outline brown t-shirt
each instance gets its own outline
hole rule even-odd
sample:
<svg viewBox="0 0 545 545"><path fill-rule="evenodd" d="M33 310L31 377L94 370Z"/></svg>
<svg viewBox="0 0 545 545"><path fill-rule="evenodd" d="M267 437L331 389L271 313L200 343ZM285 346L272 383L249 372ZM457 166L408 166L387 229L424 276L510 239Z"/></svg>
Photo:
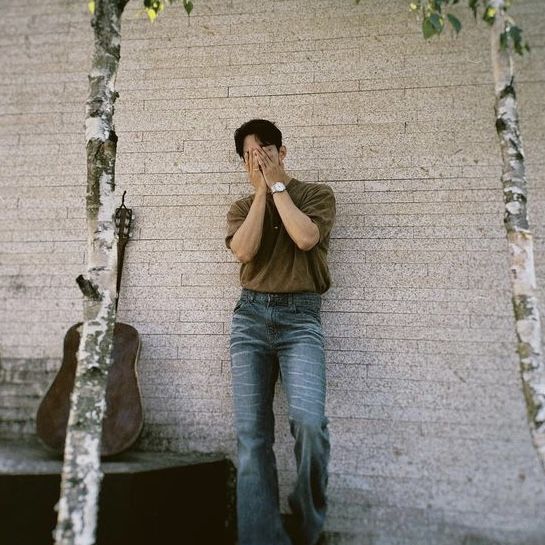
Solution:
<svg viewBox="0 0 545 545"><path fill-rule="evenodd" d="M336 210L334 193L330 186L323 184L303 182L293 178L286 184L286 189L295 205L319 227L320 241L309 251L300 250L286 231L275 205L272 194L267 193L262 236L259 250L250 262L241 264L240 273L241 286L257 291L282 293L309 291L323 293L329 289L331 282L327 261L327 254L329 246L330 232L334 222ZM254 198L253 194L233 202L227 214L227 235L224 240L229 249L231 239L246 217Z"/></svg>

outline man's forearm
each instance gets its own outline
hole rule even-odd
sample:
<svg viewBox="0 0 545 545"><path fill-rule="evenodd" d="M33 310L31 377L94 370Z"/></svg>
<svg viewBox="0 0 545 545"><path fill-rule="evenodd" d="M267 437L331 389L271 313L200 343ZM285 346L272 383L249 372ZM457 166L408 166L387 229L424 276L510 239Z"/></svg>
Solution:
<svg viewBox="0 0 545 545"><path fill-rule="evenodd" d="M282 191L273 194L274 202L284 225L289 235L298 247L300 249L304 251L308 251L318 243L320 236L318 226L294 204L288 192Z"/></svg>
<svg viewBox="0 0 545 545"><path fill-rule="evenodd" d="M310 250L319 242L320 234L318 226L294 204L288 192L284 191L273 193L274 202L286 230L299 249L306 251ZM273 157L265 150L257 147L254 151L259 167L263 173L266 182L269 187L272 187L276 181L283 179L287 177L282 164L279 162L277 157Z"/></svg>
<svg viewBox="0 0 545 545"><path fill-rule="evenodd" d="M240 261L245 262L251 261L259 249L261 242L266 201L266 193L263 191L257 191L246 218L234 235L231 240L230 246L233 253Z"/></svg>

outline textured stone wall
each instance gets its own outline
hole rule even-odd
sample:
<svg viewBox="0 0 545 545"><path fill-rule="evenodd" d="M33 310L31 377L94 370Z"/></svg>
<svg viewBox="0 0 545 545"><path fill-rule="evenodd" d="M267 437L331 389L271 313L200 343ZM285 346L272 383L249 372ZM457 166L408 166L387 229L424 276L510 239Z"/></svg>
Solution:
<svg viewBox="0 0 545 545"><path fill-rule="evenodd" d="M463 1L455 11L465 25L458 39L448 33L426 44L405 0L364 1L356 7L351 0L197 1L190 24L181 5L168 6L153 25L148 22L139 2L132 0L124 13L115 123L118 136L117 189L136 214L135 235L127 247L118 319L137 327L143 341L139 372L146 422L139 448L162 450L214 450L235 454L228 344L231 312L238 294L238 265L224 245L225 214L231 202L250 191L232 140L234 129L253 116L275 120L285 136L287 172L301 180L330 184L336 192L338 213L331 244L332 287L324 297L323 321L327 339L328 413L331 423L330 508L326 526L332 542L359 545L536 544L545 542L545 480L530 442L516 356L502 202L499 147L495 131L488 27L474 20ZM87 172L83 123L93 37L85 1L28 0L4 5L0 22L0 397L0 436L13 438L33 434L36 409L61 363L64 332L82 317L82 298L74 278L84 271L86 255L85 193ZM525 0L511 10L533 47L531 55L516 59L517 83L542 310L545 299L545 101L545 13L542 0ZM275 400L278 462L283 510L295 469L284 394L279 383Z"/></svg>

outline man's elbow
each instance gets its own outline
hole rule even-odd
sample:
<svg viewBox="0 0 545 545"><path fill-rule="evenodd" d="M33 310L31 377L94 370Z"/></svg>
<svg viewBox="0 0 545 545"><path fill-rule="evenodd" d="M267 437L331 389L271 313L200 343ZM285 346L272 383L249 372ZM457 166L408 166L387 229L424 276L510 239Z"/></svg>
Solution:
<svg viewBox="0 0 545 545"><path fill-rule="evenodd" d="M251 261L252 259L252 257L242 254L243 255L235 254L236 259L240 262L243 263L247 263Z"/></svg>
<svg viewBox="0 0 545 545"><path fill-rule="evenodd" d="M237 260L242 263L247 263L252 260L254 256L240 251L237 251L232 248L231 247L232 252Z"/></svg>
<svg viewBox="0 0 545 545"><path fill-rule="evenodd" d="M313 248L318 244L320 237L318 229L317 231L312 237L305 239L302 240L298 242L297 243L298 248L303 251L309 251Z"/></svg>
<svg viewBox="0 0 545 545"><path fill-rule="evenodd" d="M251 257L241 249L239 248L236 240L235 242L232 238L229 245L229 247L231 251L234 256L239 262L246 263L251 260Z"/></svg>

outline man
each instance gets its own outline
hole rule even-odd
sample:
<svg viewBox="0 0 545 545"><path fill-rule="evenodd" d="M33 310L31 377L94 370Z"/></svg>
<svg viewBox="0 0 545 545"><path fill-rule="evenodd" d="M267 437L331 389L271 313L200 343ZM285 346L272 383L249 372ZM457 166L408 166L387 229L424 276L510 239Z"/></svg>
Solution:
<svg viewBox="0 0 545 545"><path fill-rule="evenodd" d="M238 450L237 505L239 545L318 545L326 513L327 469L330 451L328 420L324 413L326 388L324 342L320 316L321 296L330 286L327 256L331 228L335 218L335 198L331 188L323 184L301 182L285 173L284 165L287 149L282 143L282 134L273 122L253 118L235 131L236 151L243 160L254 193L233 203L228 212L226 244L241 263L240 274L242 292L233 312L230 347L234 408ZM287 499L293 514L283 522L279 509L277 469L273 450L274 434L273 395L279 371L288 401L290 430L294 438L297 469L296 486Z"/></svg>

